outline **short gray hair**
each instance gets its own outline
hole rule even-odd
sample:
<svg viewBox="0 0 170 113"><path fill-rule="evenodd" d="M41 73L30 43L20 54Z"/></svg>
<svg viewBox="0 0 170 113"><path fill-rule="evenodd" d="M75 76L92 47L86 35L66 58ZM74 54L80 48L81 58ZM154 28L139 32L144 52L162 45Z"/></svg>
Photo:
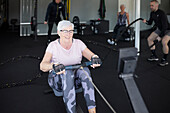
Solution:
<svg viewBox="0 0 170 113"><path fill-rule="evenodd" d="M58 31L64 30L63 29L68 27L71 26L72 26L73 30L74 28L74 24L67 20L63 20L59 22L57 28Z"/></svg>
<svg viewBox="0 0 170 113"><path fill-rule="evenodd" d="M125 6L123 7L127 7L123 4L121 4L120 7Z"/></svg>
<svg viewBox="0 0 170 113"><path fill-rule="evenodd" d="M154 3L158 4L160 3L156 0L152 0L149 2L156 2Z"/></svg>

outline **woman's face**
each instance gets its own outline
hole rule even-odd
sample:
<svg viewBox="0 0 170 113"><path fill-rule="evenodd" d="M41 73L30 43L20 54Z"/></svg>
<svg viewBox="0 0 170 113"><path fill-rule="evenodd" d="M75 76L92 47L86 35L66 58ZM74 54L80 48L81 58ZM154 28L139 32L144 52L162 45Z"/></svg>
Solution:
<svg viewBox="0 0 170 113"><path fill-rule="evenodd" d="M123 5L120 6L121 11L124 11L125 10L125 6Z"/></svg>
<svg viewBox="0 0 170 113"><path fill-rule="evenodd" d="M60 31L58 31L58 33L61 39L65 41L72 41L73 34L73 30L72 26L68 26L70 27L67 27Z"/></svg>

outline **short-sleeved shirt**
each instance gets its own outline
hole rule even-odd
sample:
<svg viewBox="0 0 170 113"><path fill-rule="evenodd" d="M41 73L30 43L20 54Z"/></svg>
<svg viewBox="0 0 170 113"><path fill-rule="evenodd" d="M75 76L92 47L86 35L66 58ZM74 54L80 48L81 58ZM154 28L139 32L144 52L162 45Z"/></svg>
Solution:
<svg viewBox="0 0 170 113"><path fill-rule="evenodd" d="M58 62L66 66L70 65L79 64L81 63L82 59L82 53L87 47L81 40L77 39L73 39L73 42L71 48L68 50L64 48L60 45L59 41L58 39L54 41L49 44L46 50L46 52L48 52L52 54L52 57L51 62L55 63L59 63Z"/></svg>

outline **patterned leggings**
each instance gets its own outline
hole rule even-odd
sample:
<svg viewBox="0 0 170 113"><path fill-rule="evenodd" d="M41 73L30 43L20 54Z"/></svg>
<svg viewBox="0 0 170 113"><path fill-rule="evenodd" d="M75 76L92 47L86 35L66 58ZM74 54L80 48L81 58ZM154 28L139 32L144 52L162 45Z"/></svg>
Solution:
<svg viewBox="0 0 170 113"><path fill-rule="evenodd" d="M65 104L67 113L76 113L76 100L75 83L75 75L77 78L78 76L81 83L84 94L84 96L88 109L92 109L92 108L96 107L95 102L94 88L90 81L89 80L87 76L87 74L90 78L91 80L90 73L89 69L85 67L85 69L84 67L85 73L83 70L79 69L77 70L76 75L74 72L76 71L70 70L66 70L66 74L65 74L61 76L62 82L63 95L63 99ZM57 93L57 91L53 89L56 96L58 96Z"/></svg>

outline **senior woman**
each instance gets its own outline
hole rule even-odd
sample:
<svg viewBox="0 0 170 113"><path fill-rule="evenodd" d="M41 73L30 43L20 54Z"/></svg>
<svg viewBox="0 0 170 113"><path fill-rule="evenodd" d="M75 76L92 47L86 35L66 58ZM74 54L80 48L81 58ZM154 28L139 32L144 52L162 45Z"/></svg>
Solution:
<svg viewBox="0 0 170 113"><path fill-rule="evenodd" d="M87 47L81 40L73 38L73 32L74 26L70 21L64 20L60 21L57 27L57 32L60 37L61 38L57 39L49 44L46 50L45 54L41 63L40 64L40 69L45 72L49 71L50 72L49 77L50 79L48 80L49 84L52 88L56 96L63 96L63 98L66 108L67 113L76 113L76 88L75 88L77 84L81 84L84 94L84 96L89 113L96 113L96 106L95 101L94 88L87 76L87 75L91 78L89 69L85 66L84 71L80 69L76 70L65 70L64 67L70 65L80 64L83 56L89 60L89 61L93 61L92 66L93 68L98 67L100 66L101 62L100 58L88 49ZM78 78L78 82L77 80L75 84L75 78Z"/></svg>

